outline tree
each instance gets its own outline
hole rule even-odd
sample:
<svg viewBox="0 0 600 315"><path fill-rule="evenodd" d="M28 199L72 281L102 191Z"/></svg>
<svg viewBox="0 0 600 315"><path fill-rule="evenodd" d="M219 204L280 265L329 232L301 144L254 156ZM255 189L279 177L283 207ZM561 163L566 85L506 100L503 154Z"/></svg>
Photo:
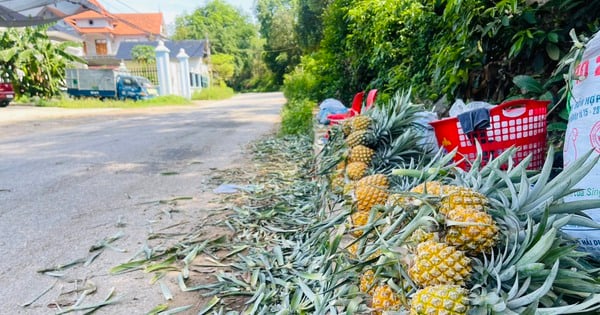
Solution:
<svg viewBox="0 0 600 315"><path fill-rule="evenodd" d="M205 6L200 7L190 14L178 17L176 20L176 28L173 38L177 40L190 39L209 39L212 54L224 54L234 56L234 75L226 82L236 89L241 89L243 82L243 78L247 77L251 71L252 59L253 55L252 46L253 40L258 36L258 32L254 24L250 23L250 17L244 14L234 7L221 0L213 0L208 2Z"/></svg>
<svg viewBox="0 0 600 315"><path fill-rule="evenodd" d="M291 72L300 61L302 53L296 35L297 1L293 0L258 0L256 10L260 26L261 35L266 39L264 57L265 62L274 75L275 83L279 85L283 83L284 74Z"/></svg>
<svg viewBox="0 0 600 315"><path fill-rule="evenodd" d="M224 83L232 78L234 74L235 70L235 66L234 62L235 60L234 56L226 54L216 54L211 56L211 61L213 73L215 82L218 82L219 84Z"/></svg>
<svg viewBox="0 0 600 315"><path fill-rule="evenodd" d="M318 0L299 0L298 15L298 22L296 26L296 31L299 44L305 53L317 50L323 37L323 22L322 17L327 5L328 1Z"/></svg>
<svg viewBox="0 0 600 315"><path fill-rule="evenodd" d="M85 63L85 61L69 53L66 48L78 45L71 42L55 43L51 42L46 33L46 27L29 27L22 29L10 28L4 31L0 38L0 73L8 77L14 86L17 96L36 96L48 98L59 94L65 80L66 68L76 62Z"/></svg>
<svg viewBox="0 0 600 315"><path fill-rule="evenodd" d="M151 64L156 62L156 58L155 47L148 45L137 45L132 48L131 53L132 58L137 61L144 64Z"/></svg>

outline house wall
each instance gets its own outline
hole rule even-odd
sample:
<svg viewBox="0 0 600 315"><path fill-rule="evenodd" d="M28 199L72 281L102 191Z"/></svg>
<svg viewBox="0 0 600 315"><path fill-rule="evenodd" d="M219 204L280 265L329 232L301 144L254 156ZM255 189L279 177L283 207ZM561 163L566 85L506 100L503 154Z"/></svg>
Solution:
<svg viewBox="0 0 600 315"><path fill-rule="evenodd" d="M100 28L107 27L112 28L112 26L109 21L109 20L102 18L92 18L88 19L80 19L76 21L76 25L81 28Z"/></svg>
<svg viewBox="0 0 600 315"><path fill-rule="evenodd" d="M83 36L83 42L85 42L87 52L87 56L98 56L96 49L96 40L105 40L107 48L107 55L114 55L115 50L114 49L114 43L112 39L108 36L104 34L87 34Z"/></svg>
<svg viewBox="0 0 600 315"><path fill-rule="evenodd" d="M102 39L107 41L107 55L112 56L116 55L117 52L121 43L129 41L147 41L149 37L145 36L123 36L125 37L117 36L113 37L102 34L86 34L84 40L86 43L88 56L97 56L95 41L98 39Z"/></svg>

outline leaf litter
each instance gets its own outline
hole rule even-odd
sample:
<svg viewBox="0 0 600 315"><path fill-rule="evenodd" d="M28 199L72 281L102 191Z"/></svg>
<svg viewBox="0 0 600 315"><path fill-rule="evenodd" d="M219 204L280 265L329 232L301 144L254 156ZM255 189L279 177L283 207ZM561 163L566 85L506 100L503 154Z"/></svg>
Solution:
<svg viewBox="0 0 600 315"><path fill-rule="evenodd" d="M220 203L227 205L197 225L196 229L185 236L173 246L158 249L142 259L138 258L114 267L110 272L117 273L142 270L146 272L177 271L177 283L182 292L198 291L204 303L199 314L271 314L291 312L306 313L316 309L331 310L336 299L334 287L340 284L329 281L330 275L339 271L334 259L342 234L330 235L329 230L335 225L343 222L344 215L332 218L331 208L323 207L320 194L324 191L314 179L314 159L312 139L270 137L251 144L254 166L250 169L215 170L210 184L217 185L226 182L235 182L241 187L253 187L247 190L241 189L235 193L218 195ZM204 232L207 227L223 229L222 235L214 236ZM155 234L154 237L172 237L176 235ZM166 311L163 303L155 308ZM348 304L356 301L339 301Z"/></svg>

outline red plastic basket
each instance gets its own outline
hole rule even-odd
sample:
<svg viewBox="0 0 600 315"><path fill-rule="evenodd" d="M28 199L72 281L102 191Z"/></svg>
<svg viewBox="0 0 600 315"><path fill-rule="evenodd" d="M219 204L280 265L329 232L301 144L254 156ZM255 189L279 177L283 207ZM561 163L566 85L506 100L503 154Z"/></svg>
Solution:
<svg viewBox="0 0 600 315"><path fill-rule="evenodd" d="M482 164L497 156L514 145L518 149L512 160L517 163L532 154L532 159L527 169L536 170L542 167L545 159L547 127L546 116L548 101L520 99L503 103L490 109L490 124L488 128L478 130L465 134L462 129L459 121L456 117L452 117L430 122L434 129L437 142L449 152L458 147L454 160L462 168L466 170L470 167L471 162L475 160L477 156L475 141L480 143L482 150Z"/></svg>

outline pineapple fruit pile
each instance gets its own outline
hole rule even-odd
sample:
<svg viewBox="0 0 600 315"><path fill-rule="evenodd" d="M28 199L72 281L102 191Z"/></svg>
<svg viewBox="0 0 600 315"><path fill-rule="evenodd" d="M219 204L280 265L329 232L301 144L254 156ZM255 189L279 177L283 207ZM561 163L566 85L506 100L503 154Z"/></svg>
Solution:
<svg viewBox="0 0 600 315"><path fill-rule="evenodd" d="M561 198L572 192L571 187L581 179L598 160L589 154L551 180L552 150L543 169L534 175L526 172L528 159L503 171L500 166L508 161L515 150L509 150L484 166L474 165L468 172L454 166L448 154L428 152L416 145L420 135L411 128L419 108L409 102L409 95L398 95L388 104L381 104L333 129L331 137L320 158L321 171L331 192L330 204L347 214L345 222L347 246L339 251L353 276L338 274L338 281L350 279L359 293L349 293L348 300L358 296L363 298L365 313L426 315L445 314L600 314L600 281L597 264L577 249L574 241L561 233L561 228L568 224L600 227L580 211L600 206L600 201L565 203Z"/></svg>

